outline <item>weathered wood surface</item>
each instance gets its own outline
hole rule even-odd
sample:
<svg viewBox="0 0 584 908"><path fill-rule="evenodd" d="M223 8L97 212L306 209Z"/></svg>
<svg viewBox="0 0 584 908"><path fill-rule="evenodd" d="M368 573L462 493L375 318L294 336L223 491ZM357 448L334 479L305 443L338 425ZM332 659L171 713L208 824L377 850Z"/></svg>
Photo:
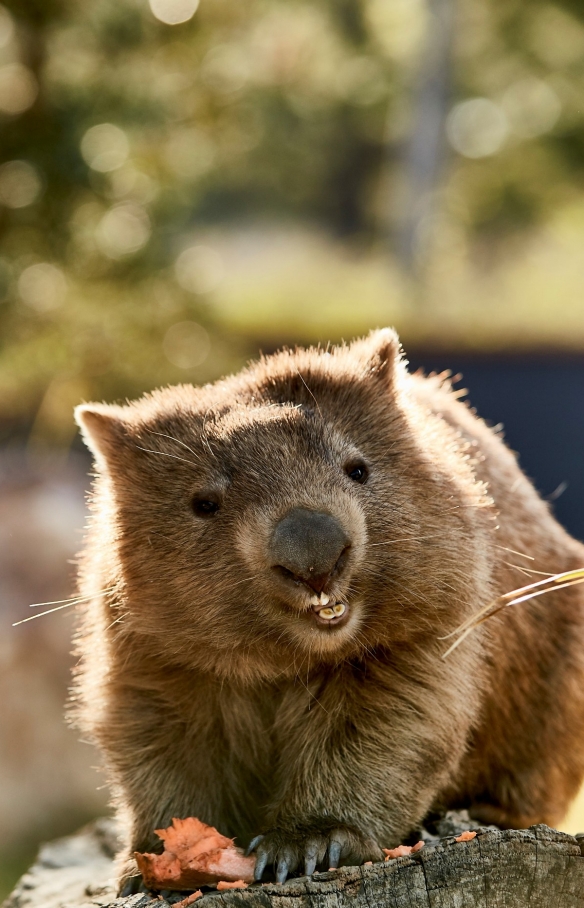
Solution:
<svg viewBox="0 0 584 908"><path fill-rule="evenodd" d="M198 908L584 908L584 861L579 840L541 825L518 831L478 830L475 840L458 843L452 835L427 845L414 856L362 867L349 867L292 880L280 886L271 883L236 891L210 892L196 902ZM5 904L5 908L164 908L185 895L177 895L167 901L144 893L117 900L113 882L113 830L107 821L100 822L75 836L42 847L37 862L23 878Z"/></svg>

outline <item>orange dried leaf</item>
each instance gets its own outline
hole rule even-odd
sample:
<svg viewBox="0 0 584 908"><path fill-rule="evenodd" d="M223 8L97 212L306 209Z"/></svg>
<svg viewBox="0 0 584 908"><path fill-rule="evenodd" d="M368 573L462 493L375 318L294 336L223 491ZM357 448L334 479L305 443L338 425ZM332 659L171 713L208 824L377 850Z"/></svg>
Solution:
<svg viewBox="0 0 584 908"><path fill-rule="evenodd" d="M471 840L476 837L476 831L463 831L460 835L455 838L455 842L462 842Z"/></svg>
<svg viewBox="0 0 584 908"><path fill-rule="evenodd" d="M197 891L188 896L184 899L174 904L173 908L187 908L195 902L198 898L202 897L203 894L201 890L197 890Z"/></svg>
<svg viewBox="0 0 584 908"><path fill-rule="evenodd" d="M252 882L255 865L255 856L246 857L241 849L235 847L232 840L222 835L214 828L193 817L183 819L174 818L170 827L155 831L164 843L164 851L161 855L134 853L145 883L149 888L160 889L189 890L207 884L214 884L222 880Z"/></svg>
<svg viewBox="0 0 584 908"><path fill-rule="evenodd" d="M217 884L217 890L221 891L226 890L241 888L248 888L248 883L242 880L239 880L231 882L221 880Z"/></svg>
<svg viewBox="0 0 584 908"><path fill-rule="evenodd" d="M383 849L384 854L386 855L385 860L393 859L404 856L410 855L412 850L412 846L400 845L392 849Z"/></svg>
<svg viewBox="0 0 584 908"><path fill-rule="evenodd" d="M382 849L386 856L384 861L410 855L419 851L424 847L424 842L420 840L415 846L400 845L392 849Z"/></svg>

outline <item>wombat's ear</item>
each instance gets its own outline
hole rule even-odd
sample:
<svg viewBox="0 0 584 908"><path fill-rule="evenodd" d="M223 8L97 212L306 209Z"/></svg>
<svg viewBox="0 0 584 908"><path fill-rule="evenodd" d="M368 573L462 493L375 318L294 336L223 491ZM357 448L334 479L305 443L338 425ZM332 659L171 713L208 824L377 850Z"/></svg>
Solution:
<svg viewBox="0 0 584 908"><path fill-rule="evenodd" d="M358 356L364 367L364 377L380 378L387 382L391 381L395 373L396 367L401 358L401 347L397 333L392 328L383 328L371 332L367 338L356 341L351 346L351 352Z"/></svg>
<svg viewBox="0 0 584 908"><path fill-rule="evenodd" d="M127 444L128 436L128 424L125 418L124 408L120 406L101 404L83 404L76 407L74 411L75 419L80 428L83 439L87 446L93 454L97 465L101 467L111 463L120 453L120 449Z"/></svg>

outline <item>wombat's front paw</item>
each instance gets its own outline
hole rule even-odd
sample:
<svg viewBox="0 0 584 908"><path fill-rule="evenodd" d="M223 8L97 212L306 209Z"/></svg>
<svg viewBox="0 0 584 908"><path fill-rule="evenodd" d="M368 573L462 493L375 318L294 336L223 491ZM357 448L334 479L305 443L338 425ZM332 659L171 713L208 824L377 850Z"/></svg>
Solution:
<svg viewBox="0 0 584 908"><path fill-rule="evenodd" d="M378 861L383 860L383 853L375 841L355 828L340 824L323 828L322 823L315 826L277 827L253 839L247 850L247 854L256 851L257 859L254 876L256 881L260 881L268 863L273 863L276 868L276 881L283 884L289 874L303 865L305 875L311 875L320 864L325 869L337 867L340 863L357 865L369 860Z"/></svg>

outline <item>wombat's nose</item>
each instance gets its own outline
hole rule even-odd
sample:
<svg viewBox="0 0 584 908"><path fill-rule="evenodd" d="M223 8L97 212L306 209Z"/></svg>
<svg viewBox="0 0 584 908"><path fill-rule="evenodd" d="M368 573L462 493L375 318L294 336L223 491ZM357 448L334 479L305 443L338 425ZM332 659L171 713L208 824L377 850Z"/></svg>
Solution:
<svg viewBox="0 0 584 908"><path fill-rule="evenodd" d="M295 508L287 513L275 526L269 545L269 556L274 568L295 580L301 580L317 593L321 592L335 570L339 571L343 565L350 547L350 542L338 521L330 514L308 510L303 508Z"/></svg>

